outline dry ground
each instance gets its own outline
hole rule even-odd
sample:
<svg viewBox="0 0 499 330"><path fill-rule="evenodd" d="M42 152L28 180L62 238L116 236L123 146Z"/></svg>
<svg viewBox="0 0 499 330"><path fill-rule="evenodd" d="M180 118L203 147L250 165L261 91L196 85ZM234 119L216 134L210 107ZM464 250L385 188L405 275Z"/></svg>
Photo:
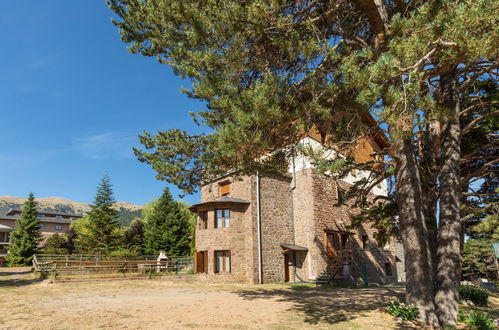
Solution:
<svg viewBox="0 0 499 330"><path fill-rule="evenodd" d="M42 281L25 269L0 268L0 329L38 328L44 329L89 328L180 329L198 328L263 329L387 329L399 327L391 317L376 310L402 294L401 290L394 288L372 288L358 289L336 288L317 288L313 286L276 284L259 286L235 284L179 283L170 282L164 279L125 280L54 283Z"/></svg>

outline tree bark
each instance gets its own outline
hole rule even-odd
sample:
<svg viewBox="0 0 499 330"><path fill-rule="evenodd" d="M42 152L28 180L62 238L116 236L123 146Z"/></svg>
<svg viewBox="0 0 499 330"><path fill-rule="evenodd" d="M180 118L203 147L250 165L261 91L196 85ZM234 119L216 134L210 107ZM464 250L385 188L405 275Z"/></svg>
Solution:
<svg viewBox="0 0 499 330"><path fill-rule="evenodd" d="M432 119L429 123L427 129L424 133L422 152L422 157L420 169L422 191L423 193L423 210L428 231L431 262L431 267L433 274L436 274L437 256L437 235L438 231L437 218L438 191L437 172L438 151L440 150L440 121ZM433 286L436 287L436 282ZM426 115L429 116L428 112Z"/></svg>
<svg viewBox="0 0 499 330"><path fill-rule="evenodd" d="M420 181L420 176L417 165L416 151L411 139L403 141L396 152L396 167L395 171L397 202L399 214L399 221L402 241L404 248L406 276L406 303L419 307L421 321L430 326L439 326L434 301L434 281L431 263L431 254L428 239L428 231L426 226L422 203L423 199Z"/></svg>
<svg viewBox="0 0 499 330"><path fill-rule="evenodd" d="M437 254L437 269L436 278L438 287L435 298L437 312L441 325L455 325L457 321L457 313L459 296L458 291L460 281L461 263L461 255L460 250L462 225L460 218L461 187L460 182L460 126L458 117L459 111L459 99L456 70L452 70L441 76L440 87L440 100L446 120L443 124L441 148L440 171L439 175L440 193L439 228Z"/></svg>

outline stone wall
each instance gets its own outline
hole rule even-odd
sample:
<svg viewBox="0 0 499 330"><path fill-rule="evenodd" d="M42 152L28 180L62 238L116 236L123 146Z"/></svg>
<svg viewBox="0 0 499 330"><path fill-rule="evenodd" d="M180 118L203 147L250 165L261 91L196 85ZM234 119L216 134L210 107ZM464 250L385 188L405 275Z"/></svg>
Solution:
<svg viewBox="0 0 499 330"><path fill-rule="evenodd" d="M344 190L348 189L348 184L338 181L319 173L311 168L296 173L295 206L296 245L306 246L309 250L303 262L303 268L297 267L297 272L303 280L304 276L309 280L313 280L327 269L328 259L326 248L327 240L325 229L347 231L352 232L351 241L353 251L354 249L355 262L350 269L350 274L357 279L360 275L359 263L364 263L367 271L368 281L373 282L395 282L397 273L394 252L394 241L386 248L377 246L374 236L374 229L364 223L360 229L349 229L348 227L351 223L351 217L358 214L359 210L353 207L352 201L348 201L343 205L338 205L338 192L337 185ZM385 263L391 263L392 276L386 276ZM368 235L368 246L364 249L362 245L362 235Z"/></svg>
<svg viewBox="0 0 499 330"><path fill-rule="evenodd" d="M397 272L394 241L385 249L377 245L374 236L374 229L366 224L358 229L348 229L353 215L360 211L354 208L351 201L339 206L337 183L340 188L347 189L348 185L323 175L311 168L296 172L296 181L290 176L262 174L260 178L260 194L261 208L263 279L264 283L285 281L285 271L283 251L280 244L294 244L308 248L307 252L290 253L290 277L290 281L315 280L327 267L326 235L325 229L350 231L355 261L349 272L355 279L360 277L359 265L364 264L369 282L396 282ZM239 178L222 177L202 187L202 202L219 199L219 184L229 180L231 185L229 196L250 201L249 205L240 205L231 208L231 226L227 228L214 228L215 215L213 207L204 207L208 212L208 229L202 229L199 223L196 235L196 251L208 251L208 278L221 276L220 281L240 280L255 283L259 281L256 187L256 175ZM231 250L231 274L214 274L214 254L215 250ZM391 264L392 276L386 276L385 263ZM368 245L362 248L362 235L368 235Z"/></svg>
<svg viewBox="0 0 499 330"><path fill-rule="evenodd" d="M290 188L291 178L277 175L263 174L260 179L260 191L261 215L263 275L263 283L282 282L285 280L285 272L283 251L281 244L293 244L293 225L291 216L291 199Z"/></svg>
<svg viewBox="0 0 499 330"><path fill-rule="evenodd" d="M202 229L201 223L198 218L196 234L196 241L195 245L197 251L207 251L208 255L208 275L212 278L221 277L220 281L243 281L254 282L255 275L253 271L254 255L255 248L254 247L253 231L254 203L248 204L219 204L216 208L229 208L231 213L230 218L230 227L226 228L215 228L215 211L215 207L199 207L197 212L208 211L208 229ZM202 187L201 192L201 198L202 202L212 201L220 198L219 193L219 183L223 182L230 181L230 191L229 196L235 198L243 199L251 202L253 199L253 177L245 176L240 180L230 177L224 177L214 181ZM231 274L217 274L214 272L215 268L214 252L220 250L229 250L231 261Z"/></svg>

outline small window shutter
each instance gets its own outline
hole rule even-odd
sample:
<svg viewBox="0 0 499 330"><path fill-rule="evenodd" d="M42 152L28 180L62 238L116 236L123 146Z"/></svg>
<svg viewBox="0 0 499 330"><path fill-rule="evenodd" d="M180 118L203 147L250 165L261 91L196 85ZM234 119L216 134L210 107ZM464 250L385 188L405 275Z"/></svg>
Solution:
<svg viewBox="0 0 499 330"><path fill-rule="evenodd" d="M220 185L220 196L225 196L229 194L230 192L230 185L229 183L225 183Z"/></svg>

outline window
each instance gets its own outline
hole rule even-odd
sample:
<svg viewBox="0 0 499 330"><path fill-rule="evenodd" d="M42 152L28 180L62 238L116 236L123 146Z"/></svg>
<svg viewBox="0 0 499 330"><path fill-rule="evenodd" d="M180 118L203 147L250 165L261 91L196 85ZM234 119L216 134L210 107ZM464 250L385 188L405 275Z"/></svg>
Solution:
<svg viewBox="0 0 499 330"><path fill-rule="evenodd" d="M228 209L217 209L216 211L215 228L219 228L226 227L224 228L230 227L230 210Z"/></svg>
<svg viewBox="0 0 499 330"><path fill-rule="evenodd" d="M392 270L391 263L385 263L385 272L386 276L392 276L393 274Z"/></svg>
<svg viewBox="0 0 499 330"><path fill-rule="evenodd" d="M44 229L45 225L44 224L40 224L40 228L43 229Z"/></svg>
<svg viewBox="0 0 499 330"><path fill-rule="evenodd" d="M349 238L349 234L347 233L341 233L341 247L342 249L346 249L349 248L349 244L348 240Z"/></svg>
<svg viewBox="0 0 499 330"><path fill-rule="evenodd" d="M230 272L230 251L215 251L215 272L217 273Z"/></svg>
<svg viewBox="0 0 499 330"><path fill-rule="evenodd" d="M230 182L228 181L226 181L219 184L219 189L220 197L221 197L229 195L230 191Z"/></svg>
<svg viewBox="0 0 499 330"><path fill-rule="evenodd" d="M58 219L62 219L62 216L60 215L56 215L57 220Z"/></svg>
<svg viewBox="0 0 499 330"><path fill-rule="evenodd" d="M208 228L207 223L208 225L208 212L206 211L202 211L199 213L200 221L200 226L202 229L206 229Z"/></svg>
<svg viewBox="0 0 499 330"><path fill-rule="evenodd" d="M337 185L336 187L338 188L336 189L337 195L337 205L342 205L344 203L345 199L345 191Z"/></svg>
<svg viewBox="0 0 499 330"><path fill-rule="evenodd" d="M368 247L368 236L366 235L362 235L362 247L363 249L367 249Z"/></svg>
<svg viewBox="0 0 499 330"><path fill-rule="evenodd" d="M55 229L58 230L62 230L62 225L55 225Z"/></svg>
<svg viewBox="0 0 499 330"><path fill-rule="evenodd" d="M38 217L42 218L45 217L45 214L41 213L37 215L39 216Z"/></svg>

